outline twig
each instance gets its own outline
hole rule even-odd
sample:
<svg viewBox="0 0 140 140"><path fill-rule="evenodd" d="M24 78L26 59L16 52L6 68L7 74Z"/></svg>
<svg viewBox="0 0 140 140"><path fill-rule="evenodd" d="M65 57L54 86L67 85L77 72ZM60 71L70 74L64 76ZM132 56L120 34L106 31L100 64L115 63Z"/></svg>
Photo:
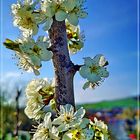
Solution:
<svg viewBox="0 0 140 140"><path fill-rule="evenodd" d="M17 94L15 99L16 101L16 126L15 130L14 135L16 138L17 139L18 139L18 135L19 125L19 111L20 113L19 104L19 98L22 92L22 90L17 89Z"/></svg>

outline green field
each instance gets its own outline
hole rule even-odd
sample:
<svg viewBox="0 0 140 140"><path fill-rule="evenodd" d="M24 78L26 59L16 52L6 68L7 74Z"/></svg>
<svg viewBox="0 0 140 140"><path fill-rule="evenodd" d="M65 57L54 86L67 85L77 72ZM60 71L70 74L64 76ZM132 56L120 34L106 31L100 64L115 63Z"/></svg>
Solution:
<svg viewBox="0 0 140 140"><path fill-rule="evenodd" d="M111 109L116 107L127 108L127 107L136 108L138 104L138 102L136 98L128 98L126 99L115 100L109 101L104 101L96 103L85 104L79 105L78 106L78 107L82 106L86 109Z"/></svg>

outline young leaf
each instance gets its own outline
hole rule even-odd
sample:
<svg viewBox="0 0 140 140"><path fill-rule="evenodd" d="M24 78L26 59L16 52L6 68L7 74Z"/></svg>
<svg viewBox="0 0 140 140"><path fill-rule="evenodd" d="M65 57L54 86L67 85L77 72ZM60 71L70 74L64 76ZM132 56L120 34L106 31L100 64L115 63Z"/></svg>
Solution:
<svg viewBox="0 0 140 140"><path fill-rule="evenodd" d="M6 45L6 48L11 49L11 50L20 52L19 45L19 43L17 43L9 39L6 39L4 43L3 43L5 47Z"/></svg>

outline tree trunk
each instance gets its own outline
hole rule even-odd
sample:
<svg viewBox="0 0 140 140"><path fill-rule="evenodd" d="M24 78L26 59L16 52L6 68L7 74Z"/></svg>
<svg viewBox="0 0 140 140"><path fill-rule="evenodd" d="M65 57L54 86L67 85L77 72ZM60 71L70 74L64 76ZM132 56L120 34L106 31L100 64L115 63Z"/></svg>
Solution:
<svg viewBox="0 0 140 140"><path fill-rule="evenodd" d="M52 57L54 67L55 75L55 99L57 107L58 110L59 108L60 105L70 104L74 106L75 106L74 95L73 83L74 73L75 75L74 65L70 59L69 53L67 45L67 41L66 26L64 21L61 22L57 21L54 18L54 21L52 25L50 31L49 29L49 34L51 42L51 49L53 53L53 59Z"/></svg>

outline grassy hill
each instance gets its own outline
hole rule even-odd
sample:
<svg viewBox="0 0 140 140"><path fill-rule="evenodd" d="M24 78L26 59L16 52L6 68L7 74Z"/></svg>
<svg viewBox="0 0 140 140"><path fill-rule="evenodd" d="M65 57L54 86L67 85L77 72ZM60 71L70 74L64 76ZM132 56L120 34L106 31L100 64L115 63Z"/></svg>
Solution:
<svg viewBox="0 0 140 140"><path fill-rule="evenodd" d="M116 100L108 101L97 102L99 103L94 103L86 104L78 105L78 107L82 106L86 109L111 109L115 107L127 108L126 107L136 108L138 103L136 98L132 98L134 97L130 98Z"/></svg>

